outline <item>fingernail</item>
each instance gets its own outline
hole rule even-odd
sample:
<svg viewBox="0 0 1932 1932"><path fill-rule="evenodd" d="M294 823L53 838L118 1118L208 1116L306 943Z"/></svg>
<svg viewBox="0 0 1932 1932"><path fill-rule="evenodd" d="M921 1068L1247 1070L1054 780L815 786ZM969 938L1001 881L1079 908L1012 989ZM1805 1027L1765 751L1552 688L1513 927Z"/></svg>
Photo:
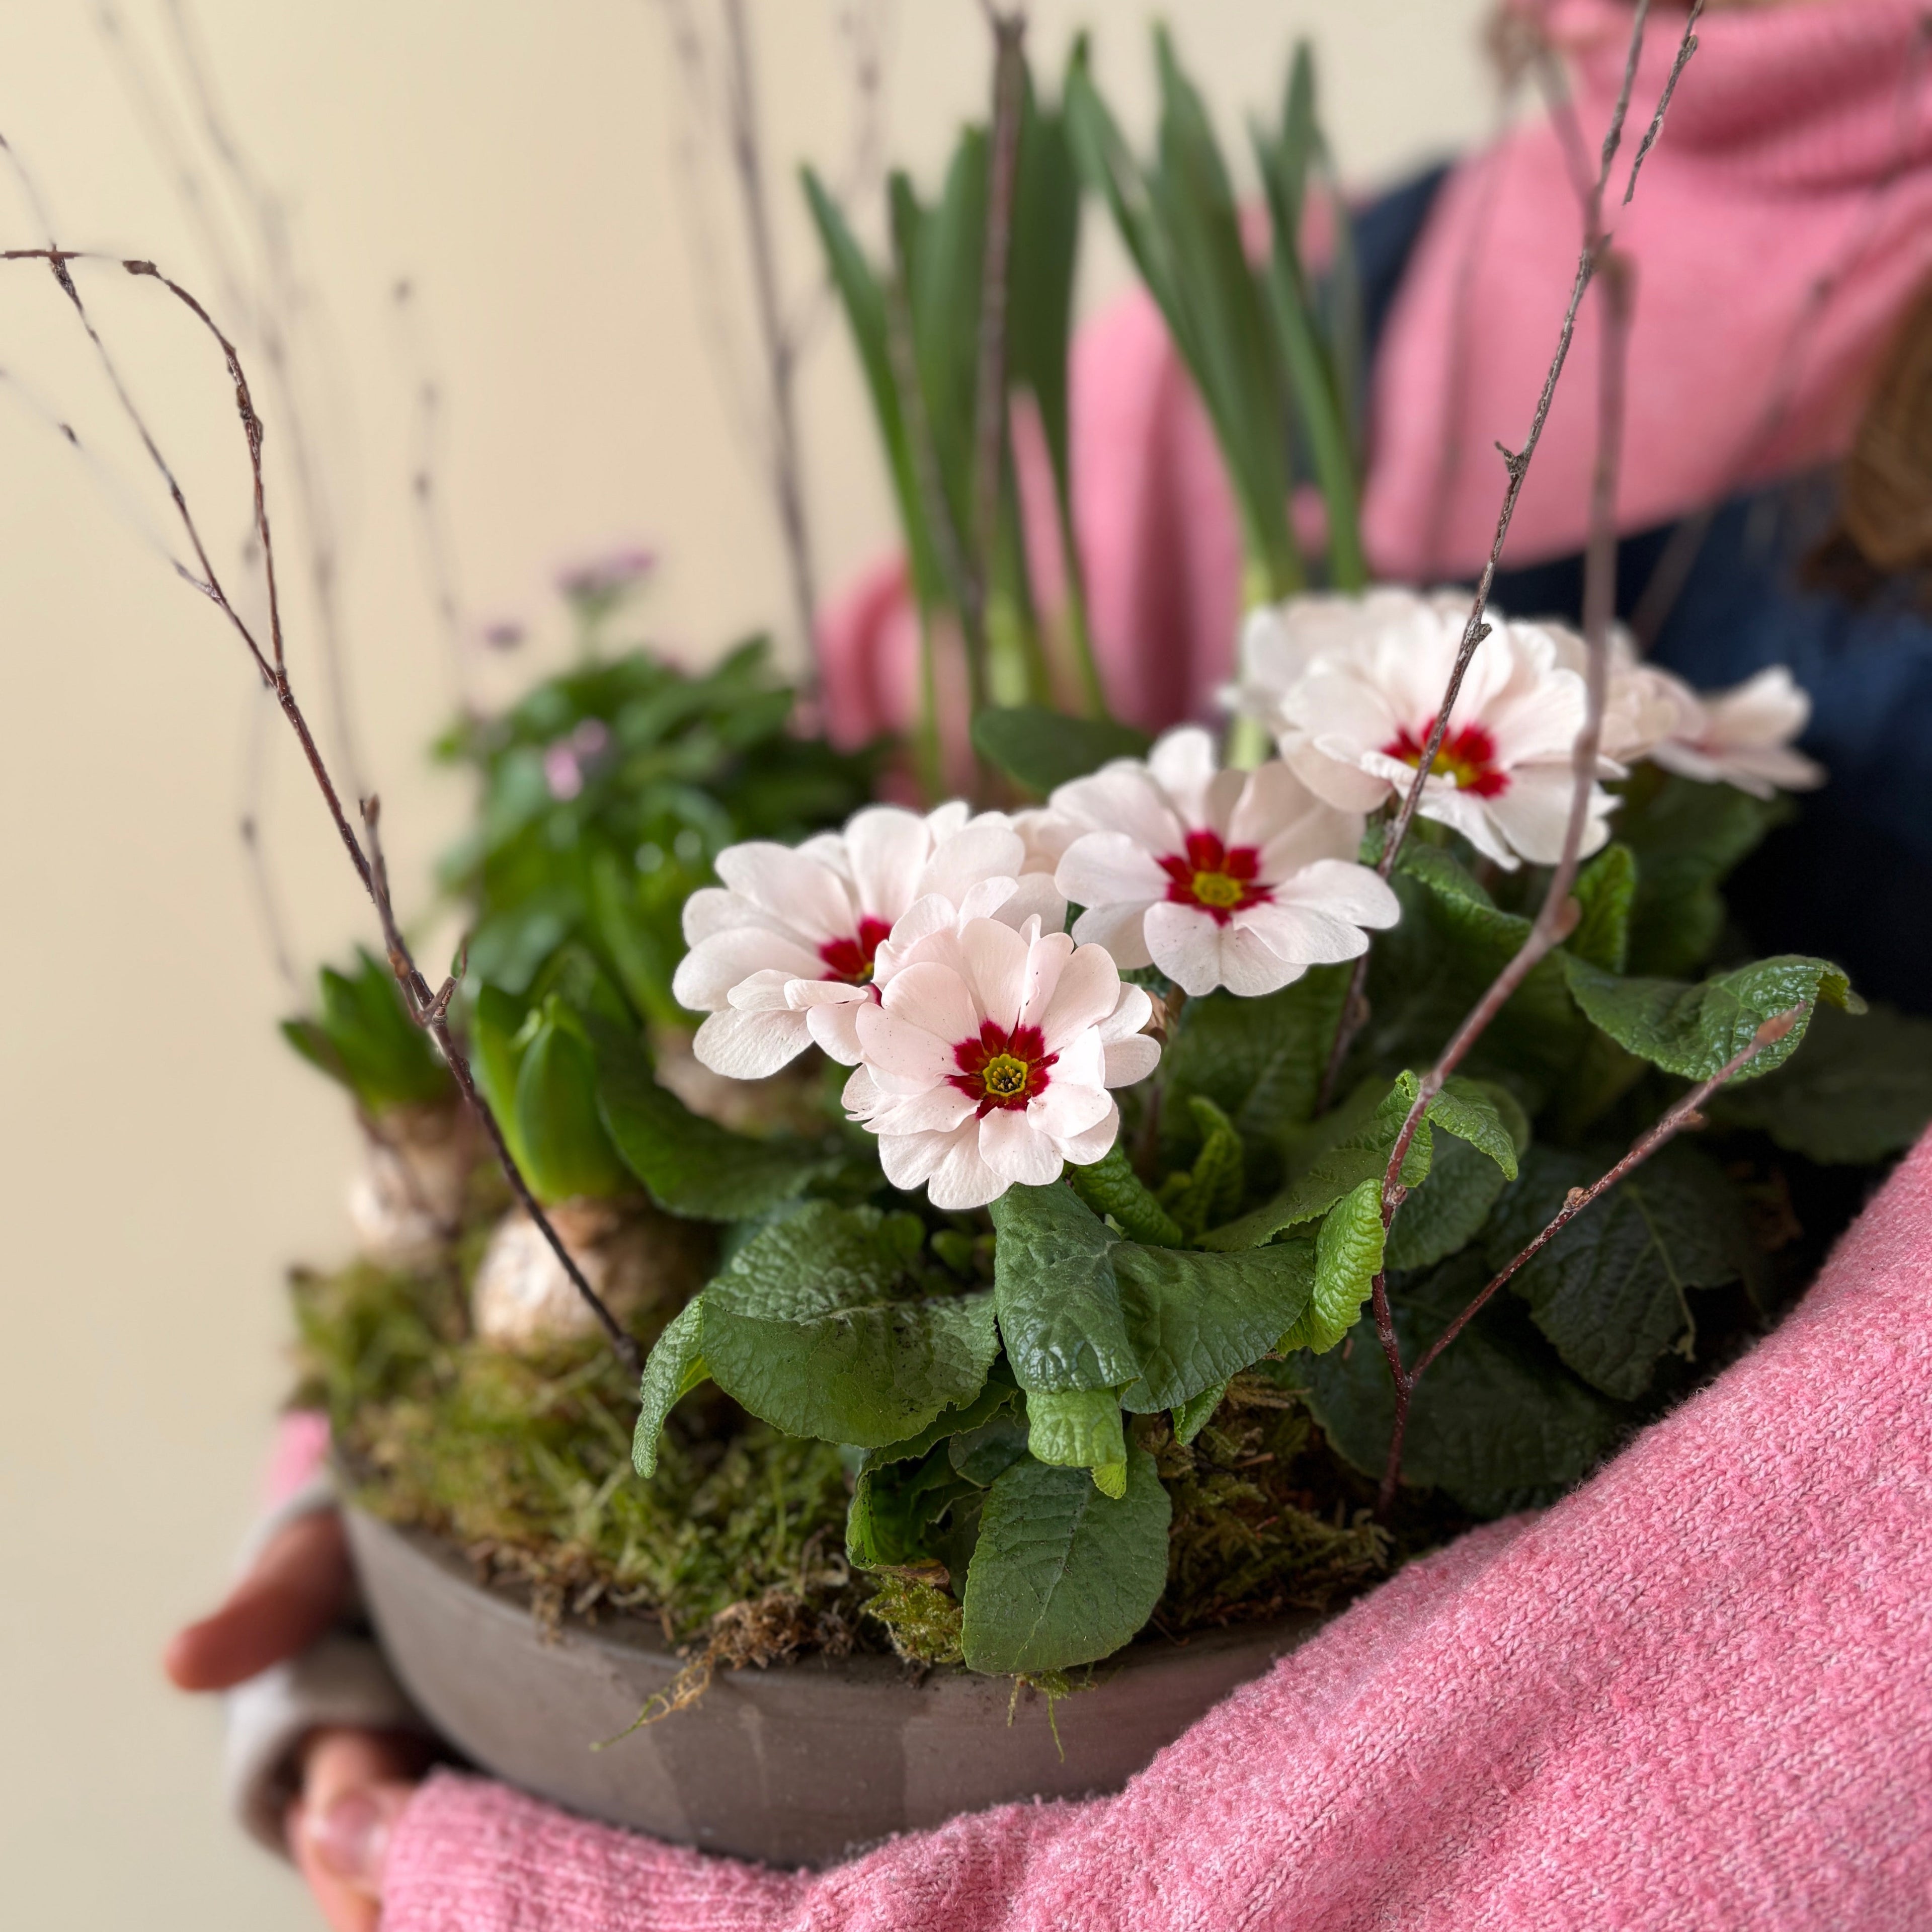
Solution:
<svg viewBox="0 0 1932 1932"><path fill-rule="evenodd" d="M320 1862L338 1879L373 1896L377 1895L390 1834L391 1820L388 1809L368 1792L351 1791L338 1797L322 1813L305 1812L303 1826Z"/></svg>

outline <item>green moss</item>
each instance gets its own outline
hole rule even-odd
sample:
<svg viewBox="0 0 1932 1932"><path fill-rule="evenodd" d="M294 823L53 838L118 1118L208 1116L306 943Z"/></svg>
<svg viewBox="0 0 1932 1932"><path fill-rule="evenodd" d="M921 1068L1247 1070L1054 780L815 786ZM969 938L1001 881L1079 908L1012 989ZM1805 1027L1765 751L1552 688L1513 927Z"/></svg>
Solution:
<svg viewBox="0 0 1932 1932"><path fill-rule="evenodd" d="M878 1580L876 1592L864 1606L864 1614L885 1628L896 1653L908 1660L928 1666L962 1662L962 1607L952 1595L930 1582L889 1575Z"/></svg>

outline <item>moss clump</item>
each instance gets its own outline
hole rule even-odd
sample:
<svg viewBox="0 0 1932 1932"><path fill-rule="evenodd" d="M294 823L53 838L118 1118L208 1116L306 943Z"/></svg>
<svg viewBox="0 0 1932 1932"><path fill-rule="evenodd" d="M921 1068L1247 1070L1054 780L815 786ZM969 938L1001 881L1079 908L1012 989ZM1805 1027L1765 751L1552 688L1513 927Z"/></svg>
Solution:
<svg viewBox="0 0 1932 1932"><path fill-rule="evenodd" d="M952 1595L933 1583L914 1578L888 1575L878 1579L876 1592L864 1606L864 1615L884 1626L896 1654L907 1660L928 1666L963 1662L962 1604Z"/></svg>
<svg viewBox="0 0 1932 1932"><path fill-rule="evenodd" d="M771 1598L749 1646L728 1640L718 1661L760 1661L749 1652L848 1647L863 1586L853 1579L842 1555L848 1490L837 1450L830 1445L790 1438L748 1420L716 1393L674 1418L652 1480L637 1478L630 1462L635 1395L606 1348L590 1342L528 1361L466 1338L459 1277L412 1278L358 1263L333 1276L297 1274L293 1284L309 1400L326 1406L338 1450L357 1483L357 1501L387 1520L438 1532L461 1544L483 1574L523 1586L545 1622L609 1608L652 1612L674 1642L710 1634L719 1613ZM766 1643L782 1621L785 1639Z"/></svg>

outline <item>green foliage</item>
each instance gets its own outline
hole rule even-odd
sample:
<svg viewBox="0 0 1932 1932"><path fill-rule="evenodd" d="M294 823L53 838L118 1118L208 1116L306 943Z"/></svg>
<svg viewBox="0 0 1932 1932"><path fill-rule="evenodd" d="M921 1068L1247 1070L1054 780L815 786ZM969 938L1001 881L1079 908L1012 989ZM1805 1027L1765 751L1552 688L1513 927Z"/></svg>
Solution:
<svg viewBox="0 0 1932 1932"><path fill-rule="evenodd" d="M1622 1400L1636 1400L1650 1389L1659 1360L1668 1350L1690 1357L1697 1333L1688 1294L1733 1281L1755 1266L1738 1201L1719 1170L1695 1150L1676 1143L1664 1149L1567 1226L1510 1282L1567 1365L1599 1391ZM1614 1148L1591 1153L1538 1148L1492 1220L1484 1244L1489 1265L1500 1270L1555 1216L1570 1189L1592 1183L1617 1157Z"/></svg>
<svg viewBox="0 0 1932 1932"><path fill-rule="evenodd" d="M675 1096L657 1083L646 1052L625 1030L606 1024L590 1029L596 1047L596 1096L603 1121L618 1154L658 1205L674 1214L723 1221L758 1216L795 1198L814 1184L834 1181L853 1166L853 1157L833 1144L781 1134L760 1138L739 1134L694 1114Z"/></svg>
<svg viewBox="0 0 1932 1932"><path fill-rule="evenodd" d="M1071 718L1043 704L1028 704L982 710L973 719L971 733L973 746L980 755L1034 793L1044 796L1060 784L1092 772L1113 759L1144 758L1151 742L1143 731L1107 719Z"/></svg>
<svg viewBox="0 0 1932 1932"><path fill-rule="evenodd" d="M1336 1346L1354 1325L1384 1262L1384 1238L1382 1214L1382 1182L1378 1178L1362 1182L1325 1215L1317 1235L1314 1290L1307 1309L1276 1344L1280 1352L1305 1348L1318 1354Z"/></svg>
<svg viewBox="0 0 1932 1932"><path fill-rule="evenodd" d="M1627 969L1631 918L1640 880L1635 859L1628 846L1613 842L1597 855L1580 873L1572 896L1579 907L1579 921L1564 944L1568 952L1609 972L1620 974Z"/></svg>
<svg viewBox="0 0 1932 1932"><path fill-rule="evenodd" d="M1841 971L1826 962L1793 955L1772 958L1690 986L1677 981L1649 979L1621 980L1584 960L1564 955L1562 962L1573 995L1584 1014L1625 1050L1684 1078L1702 1082L1715 1075L1732 1058L1749 1046L1760 1025L1774 1016L1799 1006L1804 1013L1787 1036L1768 1046L1732 1076L1733 1084L1760 1077L1786 1062L1801 1043L1813 1008L1820 1000L1856 1012L1863 1010Z"/></svg>
<svg viewBox="0 0 1932 1932"><path fill-rule="evenodd" d="M1115 1238L1066 1187L1013 1187L994 1204L996 1300L1000 1334L1016 1376L1028 1393L1120 1390L1122 1406L1144 1414L1182 1404L1256 1360L1300 1316L1313 1291L1313 1245L1300 1241L1222 1256L1144 1246Z"/></svg>
<svg viewBox="0 0 1932 1932"><path fill-rule="evenodd" d="M1767 1133L1778 1145L1822 1164L1868 1165L1880 1162L1911 1147L1932 1119L1932 1022L1875 1004L1861 1017L1822 1006L1814 1010L1802 1054L1762 1081L1720 1090L1708 1111L1725 1126L1755 1129Z"/></svg>
<svg viewBox="0 0 1932 1932"><path fill-rule="evenodd" d="M424 1031L412 1021L391 970L365 949L358 948L358 966L352 976L325 966L320 973L320 1016L298 1017L281 1022L283 1036L304 1059L349 1089L364 1113L375 1119L396 1108L449 1105L458 1097L453 1081Z"/></svg>
<svg viewBox="0 0 1932 1932"><path fill-rule="evenodd" d="M814 1202L768 1227L740 1250L703 1292L700 1337L704 1360L717 1384L753 1414L790 1433L861 1446L894 1444L922 1429L944 1409L969 1402L984 1384L997 1348L992 1294L920 1293L920 1261L924 1231L915 1216Z"/></svg>
<svg viewBox="0 0 1932 1932"><path fill-rule="evenodd" d="M1106 1494L1117 1496L1124 1493L1126 1453L1120 1399L1117 1391L1071 1390L1060 1392L1033 1391L1027 1396L1028 1449L1039 1462L1090 1469L1097 1485Z"/></svg>
<svg viewBox="0 0 1932 1932"><path fill-rule="evenodd" d="M1468 1142L1450 1137L1438 1140L1428 1177L1399 1207L1389 1231L1387 1260L1390 1268L1406 1270L1430 1267L1465 1246L1482 1228L1508 1179L1497 1164Z"/></svg>
<svg viewBox="0 0 1932 1932"><path fill-rule="evenodd" d="M1012 1672L1061 1670L1106 1657L1138 1633L1159 1600L1166 1582L1171 1504L1150 1454L1136 1446L1127 1450L1125 1492L1118 1498L1102 1494L1081 1469L1050 1466L1029 1457L1010 1466L987 1492L963 1597L962 1651L969 1666L986 1672Z"/></svg>
<svg viewBox="0 0 1932 1932"><path fill-rule="evenodd" d="M1129 1238L1148 1245L1178 1246L1186 1239L1180 1225L1134 1174L1123 1146L1118 1142L1098 1163L1070 1169L1068 1176L1075 1192L1096 1216L1110 1216Z"/></svg>
<svg viewBox="0 0 1932 1932"><path fill-rule="evenodd" d="M773 677L765 640L743 644L710 671L693 676L640 651L580 666L539 684L505 715L458 725L439 745L440 756L476 770L484 792L474 828L444 858L442 882L469 907L470 970L480 980L524 998L560 946L587 946L640 1016L673 1024L683 1017L670 994L670 976L684 950L679 920L689 891L712 880L712 861L723 847L749 837L795 841L845 818L868 797L874 759L846 754L789 730L794 694ZM546 770L546 758L563 759L571 778L559 790Z"/></svg>
<svg viewBox="0 0 1932 1932"><path fill-rule="evenodd" d="M638 1475L649 1479L656 1472L659 1442L667 1418L676 1403L710 1378L710 1370L703 1358L700 1330L703 1312L700 1298L689 1303L664 1329L646 1360L639 1391L640 1411L633 1434L632 1460Z"/></svg>
<svg viewBox="0 0 1932 1932"><path fill-rule="evenodd" d="M1169 1211L1186 1240L1196 1240L1208 1228L1226 1220L1238 1210L1243 1192L1244 1162L1242 1139L1220 1108L1203 1095L1189 1096L1188 1106L1202 1138L1191 1169L1170 1174L1160 1191L1160 1204Z"/></svg>

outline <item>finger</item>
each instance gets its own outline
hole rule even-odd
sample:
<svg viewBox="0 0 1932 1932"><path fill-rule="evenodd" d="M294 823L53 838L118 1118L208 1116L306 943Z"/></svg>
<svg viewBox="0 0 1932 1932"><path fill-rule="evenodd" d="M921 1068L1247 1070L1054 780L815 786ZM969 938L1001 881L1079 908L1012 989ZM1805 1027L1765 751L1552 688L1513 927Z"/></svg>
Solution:
<svg viewBox="0 0 1932 1932"><path fill-rule="evenodd" d="M393 1826L409 1801L426 1748L419 1740L364 1730L328 1729L317 1732L307 1746L303 1796L291 1808L287 1825L290 1850L332 1932L376 1932L382 1873Z"/></svg>
<svg viewBox="0 0 1932 1932"><path fill-rule="evenodd" d="M190 1690L226 1689L308 1647L338 1621L351 1594L352 1574L344 1533L338 1514L332 1510L305 1514L273 1538L219 1610L178 1633L164 1654L164 1669L178 1688Z"/></svg>

